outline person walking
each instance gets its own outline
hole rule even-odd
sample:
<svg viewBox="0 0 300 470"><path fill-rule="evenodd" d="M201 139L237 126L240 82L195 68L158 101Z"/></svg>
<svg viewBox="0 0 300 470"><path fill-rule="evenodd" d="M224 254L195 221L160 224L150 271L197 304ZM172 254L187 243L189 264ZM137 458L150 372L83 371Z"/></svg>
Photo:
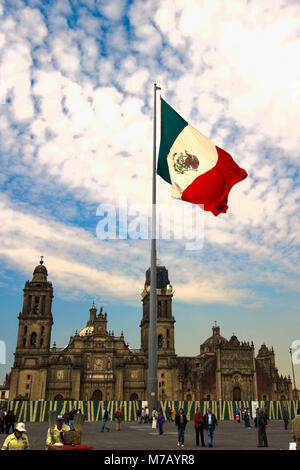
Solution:
<svg viewBox="0 0 300 470"><path fill-rule="evenodd" d="M159 434L162 435L163 433L163 425L165 421L162 409L160 409L157 419L159 431Z"/></svg>
<svg viewBox="0 0 300 470"><path fill-rule="evenodd" d="M259 408L257 408L256 411L256 415L254 419L254 425L257 429L258 425L258 420Z"/></svg>
<svg viewBox="0 0 300 470"><path fill-rule="evenodd" d="M172 416L172 421L175 422L176 414L176 410L173 408L171 412Z"/></svg>
<svg viewBox="0 0 300 470"><path fill-rule="evenodd" d="M12 432L16 431L15 430L14 424L15 422L15 416L13 410L9 410L6 416L5 417L5 426L6 424L5 430L6 434L9 434L10 428L12 428Z"/></svg>
<svg viewBox="0 0 300 470"><path fill-rule="evenodd" d="M3 406L0 410L0 434L3 434L5 429L5 418L7 413L6 412L6 408Z"/></svg>
<svg viewBox="0 0 300 470"><path fill-rule="evenodd" d="M288 418L288 411L286 407L283 407L282 416L283 414L284 427L286 431L288 428L289 419Z"/></svg>
<svg viewBox="0 0 300 470"><path fill-rule="evenodd" d="M158 413L155 407L152 412L152 428L155 429L157 428L157 423Z"/></svg>
<svg viewBox="0 0 300 470"><path fill-rule="evenodd" d="M74 406L73 406L69 414L68 419L68 424L71 430L74 430L74 417L77 412Z"/></svg>
<svg viewBox="0 0 300 470"><path fill-rule="evenodd" d="M210 408L208 408L207 412L204 418L205 427L207 431L208 444L210 448L211 447L213 446L213 439L215 428L215 427L218 423L217 422L216 416L212 413L212 409Z"/></svg>
<svg viewBox="0 0 300 470"><path fill-rule="evenodd" d="M250 417L248 408L245 408L244 413L244 419L245 427L249 429L251 429L250 421Z"/></svg>
<svg viewBox="0 0 300 470"><path fill-rule="evenodd" d="M145 423L149 423L149 409L147 406L145 409L145 420L144 418Z"/></svg>
<svg viewBox="0 0 300 470"><path fill-rule="evenodd" d="M240 409L238 405L236 408L236 422L239 423L240 423Z"/></svg>
<svg viewBox="0 0 300 470"><path fill-rule="evenodd" d="M144 424L145 422L145 410L146 409L142 408L141 413L141 424Z"/></svg>
<svg viewBox="0 0 300 470"><path fill-rule="evenodd" d="M180 408L179 412L176 415L175 419L175 423L178 428L178 442L177 446L181 446L184 447L184 436L185 430L187 423L187 419L183 409L184 408Z"/></svg>
<svg viewBox="0 0 300 470"><path fill-rule="evenodd" d="M29 442L27 434L24 434L27 432L25 426L25 424L20 422L16 426L16 428L14 432L8 436L7 437L4 442L2 448L2 450L28 450L29 448Z"/></svg>
<svg viewBox="0 0 300 470"><path fill-rule="evenodd" d="M263 409L260 409L258 413L257 421L258 433L258 447L268 447L268 442L266 432L266 428L268 421Z"/></svg>
<svg viewBox="0 0 300 470"><path fill-rule="evenodd" d="M116 430L119 431L120 431L121 421L122 417L122 413L120 409L120 407L117 408L119 409L115 412L116 424Z"/></svg>
<svg viewBox="0 0 300 470"><path fill-rule="evenodd" d="M194 415L194 424L196 436L196 446L199 446L199 434L200 432L201 439L201 443L203 448L205 446L204 437L204 416L199 407L196 409L196 413Z"/></svg>
<svg viewBox="0 0 300 470"><path fill-rule="evenodd" d="M137 420L140 424L141 422L141 411L140 407L137 411Z"/></svg>
<svg viewBox="0 0 300 470"><path fill-rule="evenodd" d="M109 433L110 429L107 425L107 421L109 420L109 414L107 408L108 407L104 407L103 411L102 420L102 427L101 432L104 432L105 428Z"/></svg>
<svg viewBox="0 0 300 470"><path fill-rule="evenodd" d="M296 416L292 422L292 429L293 439L295 443L296 441L297 450L300 450L300 408L298 409L297 410L297 414Z"/></svg>

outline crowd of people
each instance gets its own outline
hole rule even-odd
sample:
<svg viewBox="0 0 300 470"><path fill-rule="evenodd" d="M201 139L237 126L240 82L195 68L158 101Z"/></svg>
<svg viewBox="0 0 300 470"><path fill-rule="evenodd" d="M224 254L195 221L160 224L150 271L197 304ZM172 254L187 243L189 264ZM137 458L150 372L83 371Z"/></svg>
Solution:
<svg viewBox="0 0 300 470"><path fill-rule="evenodd" d="M198 407L193 418L194 423L196 446L200 445L201 438L201 446L205 447L204 431L206 431L208 447L213 447L214 432L218 424L217 419L210 407L205 414ZM268 442L266 430L268 423L268 410L267 407L265 409L257 408L253 422L253 426L257 428L258 442L257 447L268 447ZM187 423L187 418L182 408L177 412L173 409L168 408L166 411L166 419L170 422L174 422L178 429L178 441L177 446L184 446L184 440L185 430ZM151 416L152 428L157 428L160 436L163 434L163 425L165 422L164 414L162 409L158 410L154 409ZM237 423L244 421L245 428L251 429L250 419L251 419L249 408L244 408L242 412L238 406L236 409L236 419ZM300 449L300 409L297 410L297 415L293 421L293 439L297 444L297 449ZM138 412L138 419L141 424L148 422L148 417L145 421L145 410L141 408ZM287 410L283 407L283 418L285 429L287 429L288 423L288 415Z"/></svg>
<svg viewBox="0 0 300 470"><path fill-rule="evenodd" d="M148 407L138 410L137 415L139 422L144 424L151 423L153 428L158 430L159 435L164 434L163 427L166 420L175 423L178 431L178 441L177 446L184 447L186 426L188 421L182 407L178 411L168 408L164 416L163 410L153 410L150 418ZM9 435L5 440L1 450L24 450L29 449L29 442L26 429L25 424L20 422L14 427L15 418L13 411L6 412L6 410L3 406L0 410L0 433L5 433ZM204 415L199 407L197 408L193 418L196 446L200 445L201 438L201 446L205 448L205 430L207 435L207 442L209 447L213 447L214 436L215 430L218 425L217 418L210 407ZM46 438L45 449L49 449L49 446L58 443L63 443L63 433L70 430L74 429L74 417L76 413L81 413L81 410L77 410L73 407L69 412L57 416L55 427L48 429ZM268 423L268 409L257 408L253 423L258 432L258 447L268 447L268 442L266 430ZM300 409L298 409L297 414L292 423L292 436L298 450L300 450ZM251 429L250 418L251 420L249 409L245 408L242 412L238 406L236 409L236 422L241 424L241 419L244 420L245 428ZM111 431L107 424L110 418L107 408L104 405L102 417L102 424L101 433L105 430ZM116 431L121 431L122 412L120 406L115 412L115 419ZM287 429L288 421L288 415L283 412L283 418L285 429ZM11 428L13 433L8 434Z"/></svg>

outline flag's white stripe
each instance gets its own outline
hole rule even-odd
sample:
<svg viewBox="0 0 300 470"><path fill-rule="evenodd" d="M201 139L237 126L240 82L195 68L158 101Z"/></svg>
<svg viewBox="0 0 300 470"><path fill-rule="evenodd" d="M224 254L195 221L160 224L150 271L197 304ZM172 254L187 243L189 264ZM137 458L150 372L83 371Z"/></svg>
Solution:
<svg viewBox="0 0 300 470"><path fill-rule="evenodd" d="M211 141L192 126L188 124L177 137L171 148L167 158L170 176L172 183L172 197L180 200L184 190L194 181L194 179L212 169L216 165L218 158L218 154L215 146ZM182 173L182 174L175 170L174 165L179 157L182 155L185 160L186 157L186 152L197 157L199 164L197 169L190 168Z"/></svg>

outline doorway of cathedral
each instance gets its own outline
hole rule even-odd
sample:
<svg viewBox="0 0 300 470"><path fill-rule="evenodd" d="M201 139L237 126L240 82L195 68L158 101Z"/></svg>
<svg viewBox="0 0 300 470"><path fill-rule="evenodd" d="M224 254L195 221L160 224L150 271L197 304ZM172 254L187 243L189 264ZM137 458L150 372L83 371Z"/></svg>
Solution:
<svg viewBox="0 0 300 470"><path fill-rule="evenodd" d="M233 401L241 401L241 391L240 387L235 387L233 390Z"/></svg>
<svg viewBox="0 0 300 470"><path fill-rule="evenodd" d="M93 393L92 397L92 401L102 401L102 391L100 390L95 390Z"/></svg>
<svg viewBox="0 0 300 470"><path fill-rule="evenodd" d="M130 401L137 401L138 399L138 395L136 393L132 393L130 396Z"/></svg>
<svg viewBox="0 0 300 470"><path fill-rule="evenodd" d="M56 401L62 401L63 400L63 396L60 394L59 394L55 396L54 399Z"/></svg>

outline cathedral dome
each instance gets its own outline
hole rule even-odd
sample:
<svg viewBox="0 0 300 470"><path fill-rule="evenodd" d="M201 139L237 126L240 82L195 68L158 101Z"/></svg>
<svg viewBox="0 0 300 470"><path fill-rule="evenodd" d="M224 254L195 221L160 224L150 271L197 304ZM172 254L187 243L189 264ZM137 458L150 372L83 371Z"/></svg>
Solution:
<svg viewBox="0 0 300 470"><path fill-rule="evenodd" d="M79 332L79 336L85 336L89 334L92 334L94 330L94 326L88 326L84 328Z"/></svg>
<svg viewBox="0 0 300 470"><path fill-rule="evenodd" d="M227 344L228 340L220 335L220 327L216 325L212 327L213 335L206 340L200 347L200 351L201 353L210 352L215 352L216 347L223 344Z"/></svg>
<svg viewBox="0 0 300 470"><path fill-rule="evenodd" d="M43 263L44 263L42 257L41 258L39 265L36 266L33 273L33 277L32 281L47 281L47 277L48 273L46 268Z"/></svg>
<svg viewBox="0 0 300 470"><path fill-rule="evenodd" d="M47 277L47 270L45 266L41 264L39 264L34 270L33 275L40 273L45 274Z"/></svg>

